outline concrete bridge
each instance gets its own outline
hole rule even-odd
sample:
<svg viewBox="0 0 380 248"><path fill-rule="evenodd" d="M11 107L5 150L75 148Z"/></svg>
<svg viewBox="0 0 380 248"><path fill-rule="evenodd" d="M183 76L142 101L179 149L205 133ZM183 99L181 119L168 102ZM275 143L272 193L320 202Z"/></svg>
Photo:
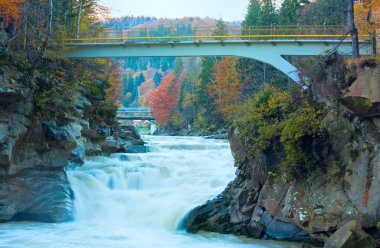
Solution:
<svg viewBox="0 0 380 248"><path fill-rule="evenodd" d="M121 121L124 120L132 120L130 121L137 120L147 120L153 122L155 122L155 119L152 114L149 108L145 107L132 107L128 108L122 107L118 109L117 114L117 119Z"/></svg>
<svg viewBox="0 0 380 248"><path fill-rule="evenodd" d="M95 33L83 34L81 38L69 38L65 40L63 55L72 58L100 58L145 57L189 57L212 56L234 56L251 58L271 65L283 72L295 81L299 81L297 68L286 60L285 56L314 56L336 51L344 55L352 55L352 50L350 37L345 27L327 26L272 26L270 27L228 27L222 35L215 35L215 28L187 30L180 30L171 28L161 30L135 29L122 30L118 31L111 30ZM361 55L370 55L374 53L372 43L369 37L360 36Z"/></svg>

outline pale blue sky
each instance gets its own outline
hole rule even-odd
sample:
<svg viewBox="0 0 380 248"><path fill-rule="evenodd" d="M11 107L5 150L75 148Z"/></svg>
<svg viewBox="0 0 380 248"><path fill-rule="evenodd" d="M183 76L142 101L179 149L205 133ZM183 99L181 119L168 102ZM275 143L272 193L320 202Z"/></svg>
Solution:
<svg viewBox="0 0 380 248"><path fill-rule="evenodd" d="M101 3L111 9L111 16L116 17L130 15L138 15L173 18L179 18L187 16L194 16L218 18L222 18L227 21L239 20L243 20L248 6L249 0L100 0Z"/></svg>

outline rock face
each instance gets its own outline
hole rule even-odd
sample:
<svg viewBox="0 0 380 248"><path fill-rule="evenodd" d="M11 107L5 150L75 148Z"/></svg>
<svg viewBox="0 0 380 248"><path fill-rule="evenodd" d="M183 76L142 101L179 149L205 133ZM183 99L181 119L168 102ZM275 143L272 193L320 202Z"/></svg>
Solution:
<svg viewBox="0 0 380 248"><path fill-rule="evenodd" d="M60 126L53 122L32 121L29 116L33 109L32 89L28 87L21 72L16 68L4 66L0 68L0 221L5 221L13 219L27 219L54 222L69 220L72 218L72 201L73 195L63 168L68 165L68 156L76 146L76 138L70 125Z"/></svg>
<svg viewBox="0 0 380 248"><path fill-rule="evenodd" d="M354 220L346 223L333 234L325 244L323 248L353 248L357 247L366 248L375 248L376 244L375 240L362 230L359 222Z"/></svg>
<svg viewBox="0 0 380 248"><path fill-rule="evenodd" d="M251 237L296 240L312 240L329 244L334 237L340 236L341 228L351 220L360 220L355 229L347 240L351 240L356 235L364 237L363 230L373 230L379 234L380 210L380 129L377 122L379 117L375 116L361 120L359 114L339 104L342 95L340 89L345 82L339 84L329 81L333 77L329 74L336 71L330 69L342 60L338 57L330 57L328 62L324 64L327 75L323 76L324 80L318 87L314 86L314 93L328 104L328 112L325 116L323 122L329 134L332 149L326 160L326 171L318 171L304 179L289 181L275 177L267 173L274 170L275 166L271 162L271 153L264 154L263 158L246 159L244 146L237 142L238 129L231 131L229 137L235 162L237 178L231 183L223 193L216 198L195 209L189 214L186 224L187 229L192 232L200 230L215 231L223 233L232 233ZM361 247L359 246L333 246L328 247Z"/></svg>
<svg viewBox="0 0 380 248"><path fill-rule="evenodd" d="M32 220L58 222L72 219L72 206L73 194L66 177L65 168L71 164L81 164L87 156L129 151L140 152L144 151L144 143L134 128L127 127L123 128L115 128L105 127L91 120L86 111L92 104L91 100L80 94L76 97L74 113L68 114L67 119L64 124L49 120L42 121L32 117L34 107L33 93L35 82L32 80L50 80L46 78L35 78L25 83L23 74L17 68L3 65L0 69L0 221L17 220Z"/></svg>
<svg viewBox="0 0 380 248"><path fill-rule="evenodd" d="M53 169L40 167L21 171L14 175L0 177L0 221L13 219L18 220L34 220L50 222L59 222L71 220L73 216L72 209L72 203L73 195L65 173L62 168Z"/></svg>
<svg viewBox="0 0 380 248"><path fill-rule="evenodd" d="M375 68L368 68L359 74L356 80L349 88L345 94L343 98L343 103L360 117L379 116L380 114L380 67Z"/></svg>

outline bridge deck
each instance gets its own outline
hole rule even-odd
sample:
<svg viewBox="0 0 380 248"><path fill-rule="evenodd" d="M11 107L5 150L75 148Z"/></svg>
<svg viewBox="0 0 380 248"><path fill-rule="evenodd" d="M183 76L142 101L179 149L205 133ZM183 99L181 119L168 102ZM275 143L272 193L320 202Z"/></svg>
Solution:
<svg viewBox="0 0 380 248"><path fill-rule="evenodd" d="M106 42L159 42L182 41L226 40L231 40L235 39L244 40L254 40L293 39L314 39L318 40L327 39L332 39L336 40L349 39L349 33L346 27L342 26L322 25L283 25L261 26L249 27L233 26L225 27L223 31L218 31L216 27L193 27L182 25L184 26L173 28L174 27L141 28L121 29L117 30L110 28L81 33L79 38L72 35L64 40L67 43ZM368 36L360 36L361 39L368 39Z"/></svg>
<svg viewBox="0 0 380 248"><path fill-rule="evenodd" d="M62 55L73 58L87 58L106 57L110 58L131 57L184 57L217 56L235 56L251 58L271 65L283 72L295 81L299 83L298 70L292 64L285 60L283 56L302 56L319 55L333 50L349 56L352 52L350 37L345 27L329 26L273 26L271 27L228 27L222 35L215 33L214 29L185 29L161 28L153 30L145 29L133 29L116 31L110 30L82 34L80 38L65 38L65 47ZM366 55L373 54L372 43L368 40L370 36L360 36L361 54Z"/></svg>
<svg viewBox="0 0 380 248"><path fill-rule="evenodd" d="M117 119L120 120L142 120L155 121L155 119L152 114L149 108L145 107L132 107L128 108L122 107L123 108L119 108L117 112Z"/></svg>

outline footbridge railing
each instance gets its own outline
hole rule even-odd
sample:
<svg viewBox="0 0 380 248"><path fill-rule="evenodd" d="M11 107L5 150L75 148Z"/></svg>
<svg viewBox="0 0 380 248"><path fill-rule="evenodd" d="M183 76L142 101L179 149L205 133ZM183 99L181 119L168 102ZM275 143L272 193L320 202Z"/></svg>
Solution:
<svg viewBox="0 0 380 248"><path fill-rule="evenodd" d="M66 44L75 43L99 43L103 42L107 43L112 42L136 43L143 42L158 43L167 42L219 40L219 41L230 40L274 40L285 39L338 40L349 39L350 35L346 27L342 26L312 25L278 26L280 25L247 27L235 26L226 27L222 30L218 30L214 27L193 27L184 25L179 27L164 27L160 26L156 28L136 28L124 29L102 28L98 30L82 32L78 38L73 34L64 39ZM369 39L369 35L361 35L359 39Z"/></svg>
<svg viewBox="0 0 380 248"><path fill-rule="evenodd" d="M123 108L119 108L117 112L117 119L120 120L142 120L155 121L155 119L151 112L149 108L145 107L133 107L127 108L121 107Z"/></svg>

